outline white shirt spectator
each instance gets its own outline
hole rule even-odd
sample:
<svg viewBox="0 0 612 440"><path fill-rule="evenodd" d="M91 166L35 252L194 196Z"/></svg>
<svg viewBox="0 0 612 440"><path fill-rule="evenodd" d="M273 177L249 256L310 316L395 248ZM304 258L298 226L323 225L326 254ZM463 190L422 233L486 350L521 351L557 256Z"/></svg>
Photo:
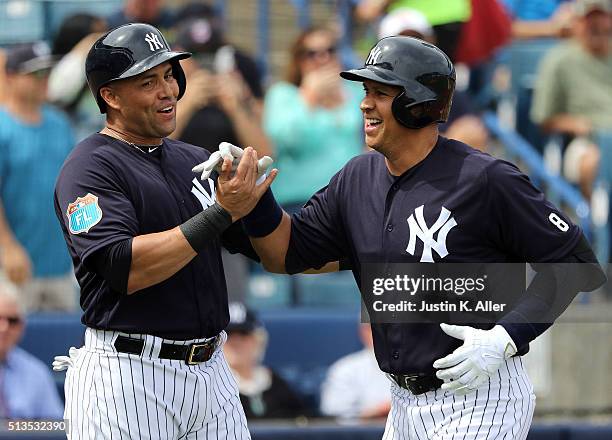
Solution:
<svg viewBox="0 0 612 440"><path fill-rule="evenodd" d="M390 389L391 383L379 367L372 349L365 348L360 351L346 356L338 360L330 367L325 381L322 386L321 405L321 412L325 415L346 418L360 418L369 413L374 409L384 407L390 403L391 397Z"/></svg>

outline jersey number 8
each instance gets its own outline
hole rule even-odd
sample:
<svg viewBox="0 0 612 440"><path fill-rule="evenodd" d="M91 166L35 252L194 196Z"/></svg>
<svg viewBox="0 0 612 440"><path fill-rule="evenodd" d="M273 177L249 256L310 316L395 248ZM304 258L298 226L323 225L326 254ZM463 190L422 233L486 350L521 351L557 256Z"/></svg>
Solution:
<svg viewBox="0 0 612 440"><path fill-rule="evenodd" d="M567 232L569 229L569 225L554 212L551 212L548 218L551 223L556 226L559 230L563 232Z"/></svg>

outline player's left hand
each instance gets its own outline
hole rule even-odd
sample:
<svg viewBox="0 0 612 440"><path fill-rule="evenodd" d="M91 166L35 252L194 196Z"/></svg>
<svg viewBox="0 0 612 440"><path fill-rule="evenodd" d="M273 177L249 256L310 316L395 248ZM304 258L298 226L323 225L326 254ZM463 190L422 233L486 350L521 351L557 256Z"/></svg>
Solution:
<svg viewBox="0 0 612 440"><path fill-rule="evenodd" d="M226 158L230 160L232 166L231 170L232 174L236 172L239 163L244 153L244 149L227 142L221 142L219 145L219 150L211 154L208 160L192 168L192 171L196 173L202 173L201 180L207 179L213 171L217 171L220 175L223 162ZM272 158L268 156L264 156L257 162L257 178L261 179L265 172L273 162ZM262 182L259 179L258 184Z"/></svg>
<svg viewBox="0 0 612 440"><path fill-rule="evenodd" d="M497 325L491 330L482 330L467 326L452 325L441 323L440 326L443 331L450 336L464 341L463 345L458 348L451 354L434 362L433 367L440 370L435 375L446 382L441 386L441 390L450 390L459 395L467 394L485 383L500 367L504 361L514 355L517 351L515 344L505 329L501 325Z"/></svg>
<svg viewBox="0 0 612 440"><path fill-rule="evenodd" d="M257 171L258 161L256 151L250 147L246 147L235 173L232 176L231 167L231 161L227 158L223 160L221 172L217 180L216 195L217 202L232 216L232 223L247 215L255 206L261 197L267 190L277 175L278 170L274 169L258 185Z"/></svg>

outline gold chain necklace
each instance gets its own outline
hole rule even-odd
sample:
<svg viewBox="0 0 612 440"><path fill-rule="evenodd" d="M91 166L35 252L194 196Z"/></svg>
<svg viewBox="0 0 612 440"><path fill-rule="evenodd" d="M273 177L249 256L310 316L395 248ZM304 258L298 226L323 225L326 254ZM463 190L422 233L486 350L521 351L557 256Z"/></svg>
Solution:
<svg viewBox="0 0 612 440"><path fill-rule="evenodd" d="M162 144L156 145L144 145L140 146L125 139L124 139L118 131L108 126L104 127L109 131L113 132L114 134L110 136L123 142L135 148L139 151L144 154L146 154L146 152L140 147L147 148L145 147L153 148L157 148L162 146Z"/></svg>

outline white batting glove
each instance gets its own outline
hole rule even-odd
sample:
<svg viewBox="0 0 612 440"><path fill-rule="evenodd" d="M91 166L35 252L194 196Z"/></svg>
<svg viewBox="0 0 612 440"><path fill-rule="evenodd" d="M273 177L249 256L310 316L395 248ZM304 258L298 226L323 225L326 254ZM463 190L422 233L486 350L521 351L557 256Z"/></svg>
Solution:
<svg viewBox="0 0 612 440"><path fill-rule="evenodd" d="M59 372L66 370L70 367L74 367L74 365L79 354L79 349L74 347L70 347L68 356L55 356L52 365L53 371Z"/></svg>
<svg viewBox="0 0 612 440"><path fill-rule="evenodd" d="M449 325L441 322L440 327L448 335L464 341L464 344L449 355L434 362L433 367L440 370L436 373L437 377L445 381L441 388L443 390L450 390L459 395L467 394L485 383L498 370L505 360L514 355L517 351L516 345L502 325L496 325L492 330L482 330L467 326Z"/></svg>
<svg viewBox="0 0 612 440"><path fill-rule="evenodd" d="M196 173L202 173L201 180L206 180L215 169L219 173L221 173L221 168L225 158L229 158L232 162L232 174L236 171L238 165L243 154L244 150L228 142L221 142L219 145L219 150L211 154L208 160L192 168L192 171ZM262 177L273 162L273 159L268 156L265 156L258 160L258 185L263 180Z"/></svg>

